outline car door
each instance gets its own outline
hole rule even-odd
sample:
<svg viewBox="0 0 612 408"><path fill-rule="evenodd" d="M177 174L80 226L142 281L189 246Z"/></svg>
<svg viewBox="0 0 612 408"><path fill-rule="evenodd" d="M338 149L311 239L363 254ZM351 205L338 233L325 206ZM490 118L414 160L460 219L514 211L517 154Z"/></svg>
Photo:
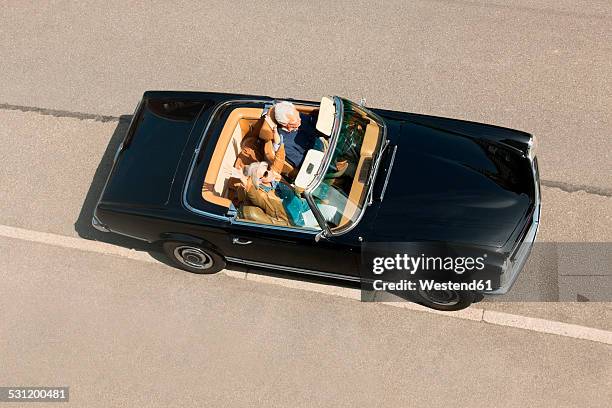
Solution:
<svg viewBox="0 0 612 408"><path fill-rule="evenodd" d="M229 227L228 236L228 241L223 249L229 261L239 262L256 266L269 267L286 271L333 277L337 275L354 280L359 280L360 246L359 242L351 243L344 242L336 238L315 240L316 231L236 221Z"/></svg>

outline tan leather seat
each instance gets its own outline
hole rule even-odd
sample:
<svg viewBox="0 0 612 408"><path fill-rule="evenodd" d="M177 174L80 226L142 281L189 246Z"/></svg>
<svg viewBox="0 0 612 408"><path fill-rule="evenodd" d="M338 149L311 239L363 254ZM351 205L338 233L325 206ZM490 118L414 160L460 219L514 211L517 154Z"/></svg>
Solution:
<svg viewBox="0 0 612 408"><path fill-rule="evenodd" d="M251 205L242 205L241 210L242 218L246 220L264 224L274 224L275 220L264 212L261 208Z"/></svg>
<svg viewBox="0 0 612 408"><path fill-rule="evenodd" d="M263 110L256 108L236 108L230 114L221 132L207 170L202 190L202 196L204 200L225 207L230 207L232 201L228 198L229 192L229 184L231 176L231 171L235 163L243 148L243 139L249 132L255 123L259 121Z"/></svg>
<svg viewBox="0 0 612 408"><path fill-rule="evenodd" d="M205 201L229 208L234 200L234 204L237 208L244 200L244 196L235 188L240 181L232 177L232 168L242 169L242 167L256 161L265 161L264 148L265 141L260 139L260 131L264 122L262 117L263 109L257 108L236 108L230 114L221 132L207 171L202 189L202 196ZM262 211L263 217L256 210L248 209L248 214L253 217L252 221L263 220L268 216ZM295 105L300 112L311 114L318 107ZM274 224L273 220L269 219L261 222Z"/></svg>

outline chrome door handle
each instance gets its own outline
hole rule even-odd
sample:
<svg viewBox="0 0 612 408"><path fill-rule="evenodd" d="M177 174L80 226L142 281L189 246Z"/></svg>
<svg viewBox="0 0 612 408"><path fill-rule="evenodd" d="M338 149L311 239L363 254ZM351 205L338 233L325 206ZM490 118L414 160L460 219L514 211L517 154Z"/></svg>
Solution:
<svg viewBox="0 0 612 408"><path fill-rule="evenodd" d="M252 241L248 240L244 240L244 241L239 238L236 237L232 239L232 243L234 244L243 245L248 245L252 243Z"/></svg>

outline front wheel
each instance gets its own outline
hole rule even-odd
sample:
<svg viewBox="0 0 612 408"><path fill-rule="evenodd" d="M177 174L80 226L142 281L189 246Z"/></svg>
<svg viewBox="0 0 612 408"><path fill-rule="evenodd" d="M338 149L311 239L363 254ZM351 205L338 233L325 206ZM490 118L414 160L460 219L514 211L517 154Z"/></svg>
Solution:
<svg viewBox="0 0 612 408"><path fill-rule="evenodd" d="M415 301L420 304L437 310L446 311L454 311L464 309L470 306L477 298L477 294L472 291L440 290L431 290L419 289L416 293L416 297Z"/></svg>
<svg viewBox="0 0 612 408"><path fill-rule="evenodd" d="M176 242L163 242L163 248L164 252L170 259L175 266L192 273L201 274L213 274L225 268L226 262L222 256L212 250L191 244Z"/></svg>

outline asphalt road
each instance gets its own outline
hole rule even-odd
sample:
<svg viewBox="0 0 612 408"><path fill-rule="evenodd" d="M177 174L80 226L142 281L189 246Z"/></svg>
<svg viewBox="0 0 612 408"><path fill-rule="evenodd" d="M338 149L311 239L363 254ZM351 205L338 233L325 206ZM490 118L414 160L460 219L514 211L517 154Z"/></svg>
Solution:
<svg viewBox="0 0 612 408"><path fill-rule="evenodd" d="M320 407L369 406L473 406L499 406L605 406L612 397L610 384L612 348L607 345L419 313L409 313L400 309L224 277L191 275L165 266L0 238L0 280L1 384L70 385L71 405L92 407L207 406Z"/></svg>
<svg viewBox="0 0 612 408"><path fill-rule="evenodd" d="M326 93L368 98L368 105L487 122L529 131L538 137L544 204L540 241L552 243L608 243L612 241L612 145L612 5L608 2L541 1L489 2L442 0L386 3L331 2L273 5L200 2L163 3L87 2L3 2L0 13L0 224L140 248L136 242L99 233L90 227L91 211L131 114L143 91L150 89L206 90L318 99ZM612 377L611 348L601 344L450 319L249 282L239 283L224 277L196 277L165 267L0 237L0 385L68 384L75 406L187 406L206 402L212 406L286 406L405 405L428 404L489 405L494 394L500 406L606 406ZM612 303L494 303L483 307L612 330ZM534 256L517 285L518 290L557 296L562 279L570 287L606 288L610 277L562 278L544 255ZM595 274L585 263L576 267L581 274Z"/></svg>
<svg viewBox="0 0 612 408"><path fill-rule="evenodd" d="M481 121L521 129L535 134L540 139L542 176L549 183L569 190L582 189L611 195L612 166L609 141L612 118L610 106L612 87L612 7L607 0L596 2L525 0L511 2L446 0L404 2L400 0L377 5L364 1L311 2L264 4L260 2L129 2L116 1L44 2L3 2L0 13L0 34L2 39L0 103L109 115L131 114L144 89L184 89L257 94L318 100L324 94L338 94L357 100L364 95L372 106Z"/></svg>

